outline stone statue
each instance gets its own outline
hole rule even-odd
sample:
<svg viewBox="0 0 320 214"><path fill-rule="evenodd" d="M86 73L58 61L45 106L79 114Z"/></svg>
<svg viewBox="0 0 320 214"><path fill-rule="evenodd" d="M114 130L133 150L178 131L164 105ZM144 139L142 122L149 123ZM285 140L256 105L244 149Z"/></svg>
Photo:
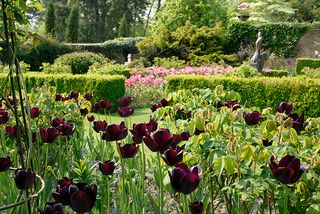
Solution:
<svg viewBox="0 0 320 214"><path fill-rule="evenodd" d="M261 54L262 42L263 39L262 34L260 30L258 33L258 38L256 42L256 49L254 54L251 59L252 66L258 70L258 72L262 72L263 71L264 61L265 61L267 57L267 53L266 52L262 52Z"/></svg>

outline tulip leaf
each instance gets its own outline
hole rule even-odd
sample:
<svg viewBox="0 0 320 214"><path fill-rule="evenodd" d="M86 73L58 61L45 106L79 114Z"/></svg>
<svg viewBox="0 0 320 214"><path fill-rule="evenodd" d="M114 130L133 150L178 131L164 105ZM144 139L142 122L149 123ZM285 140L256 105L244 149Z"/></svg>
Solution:
<svg viewBox="0 0 320 214"><path fill-rule="evenodd" d="M252 160L254 152L255 152L255 148L251 145L245 145L242 150L241 157L245 162L248 162Z"/></svg>
<svg viewBox="0 0 320 214"><path fill-rule="evenodd" d="M292 138L296 141L300 140L299 139L299 137L295 129L291 128L290 129L290 134Z"/></svg>
<svg viewBox="0 0 320 214"><path fill-rule="evenodd" d="M160 211L159 206L157 202L157 200L156 200L152 197L150 193L148 193L148 197L151 203L153 209L153 213L158 214L160 214L159 209Z"/></svg>
<svg viewBox="0 0 320 214"><path fill-rule="evenodd" d="M232 174L234 173L235 165L236 165L234 160L230 157L226 157L225 155L224 159L225 167L224 165L225 170L229 173L227 174Z"/></svg>
<svg viewBox="0 0 320 214"><path fill-rule="evenodd" d="M275 121L268 120L266 124L266 128L268 132L271 132L275 130L276 128L277 130L277 125Z"/></svg>
<svg viewBox="0 0 320 214"><path fill-rule="evenodd" d="M218 174L219 179L220 178L222 174L225 164L223 157L220 157L215 161L214 166L215 174Z"/></svg>
<svg viewBox="0 0 320 214"><path fill-rule="evenodd" d="M195 125L198 130L203 131L205 126L205 121L204 117L200 114L198 114L195 118Z"/></svg>

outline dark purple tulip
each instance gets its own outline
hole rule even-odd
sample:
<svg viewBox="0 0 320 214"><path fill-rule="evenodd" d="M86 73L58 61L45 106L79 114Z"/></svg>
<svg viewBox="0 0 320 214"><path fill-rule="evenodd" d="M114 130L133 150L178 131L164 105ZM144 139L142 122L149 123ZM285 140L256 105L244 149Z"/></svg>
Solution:
<svg viewBox="0 0 320 214"><path fill-rule="evenodd" d="M166 151L172 144L173 140L173 137L168 129L159 129L158 131L154 133L152 137L149 135L142 138L144 142L151 151L156 152L160 151L162 153Z"/></svg>
<svg viewBox="0 0 320 214"><path fill-rule="evenodd" d="M144 123L138 123L140 124L135 124L133 125L133 129L130 130L130 132L131 132L133 136L133 140L136 144L140 144L142 142L142 138L145 136L149 135L149 131L148 126Z"/></svg>
<svg viewBox="0 0 320 214"><path fill-rule="evenodd" d="M65 120L63 119L57 118L53 118L55 119L52 119L51 125L56 128L58 128L61 124L65 124Z"/></svg>
<svg viewBox="0 0 320 214"><path fill-rule="evenodd" d="M126 117L130 116L134 113L134 109L132 107L128 106L120 108L117 110L117 114L118 113L120 117Z"/></svg>
<svg viewBox="0 0 320 214"><path fill-rule="evenodd" d="M158 125L157 121L153 119L150 117L150 119L148 123L146 124L148 128L149 133L150 132L153 132L157 130L158 126Z"/></svg>
<svg viewBox="0 0 320 214"><path fill-rule="evenodd" d="M101 110L101 105L98 101L98 103L96 103L92 106L92 110L98 112Z"/></svg>
<svg viewBox="0 0 320 214"><path fill-rule="evenodd" d="M271 139L270 141L267 139L263 139L262 142L263 146L267 147L272 145L273 141Z"/></svg>
<svg viewBox="0 0 320 214"><path fill-rule="evenodd" d="M155 112L158 108L162 108L163 107L161 103L157 103L157 104L152 105L150 108L152 112Z"/></svg>
<svg viewBox="0 0 320 214"><path fill-rule="evenodd" d="M279 181L284 184L291 184L297 182L300 178L303 172L307 170L310 165L308 164L300 165L300 159L297 158L293 156L287 155L281 159L278 165L275 161L275 160L274 156L271 157L269 162L269 166L271 170L273 176Z"/></svg>
<svg viewBox="0 0 320 214"><path fill-rule="evenodd" d="M189 169L187 165L186 164L181 162L181 163L176 164L174 168L171 173L169 172L170 181L173 188L176 192L180 192L184 194L188 194L195 190L198 186L200 181L200 177L201 171L198 167L199 166L195 166Z"/></svg>
<svg viewBox="0 0 320 214"><path fill-rule="evenodd" d="M63 101L63 99L64 99L62 95L58 94L55 94L55 101Z"/></svg>
<svg viewBox="0 0 320 214"><path fill-rule="evenodd" d="M302 113L299 117L297 114L289 114L288 116L293 120L292 124L292 128L294 128L299 135L301 131L305 128L306 124L304 120L304 116Z"/></svg>
<svg viewBox="0 0 320 214"><path fill-rule="evenodd" d="M238 101L227 101L229 102L225 102L224 105L229 108L233 108L231 109L235 110L241 107L240 104L240 102Z"/></svg>
<svg viewBox="0 0 320 214"><path fill-rule="evenodd" d="M7 135L11 138L16 138L17 137L17 133L16 126L6 126L5 129Z"/></svg>
<svg viewBox="0 0 320 214"><path fill-rule="evenodd" d="M203 203L201 202L192 202L194 203L189 203L189 209L191 213L192 214L201 214L203 211Z"/></svg>
<svg viewBox="0 0 320 214"><path fill-rule="evenodd" d="M160 102L163 108L164 107L169 106L171 102L170 100L162 99Z"/></svg>
<svg viewBox="0 0 320 214"><path fill-rule="evenodd" d="M72 179L66 178L68 177L63 177L62 179L58 180L58 187L57 187L55 192L52 193L52 195L56 202L60 203L64 205L70 205L70 199L69 188L73 183Z"/></svg>
<svg viewBox="0 0 320 214"><path fill-rule="evenodd" d="M21 190L25 190L30 188L34 182L36 176L34 172L31 171L31 169L24 170L20 169L18 169L15 174L14 180L15 180L16 187Z"/></svg>
<svg viewBox="0 0 320 214"><path fill-rule="evenodd" d="M93 122L95 119L94 115L90 115L92 116L87 116L87 120L90 122Z"/></svg>
<svg viewBox="0 0 320 214"><path fill-rule="evenodd" d="M53 143L59 135L60 133L58 129L54 127L51 127L46 130L47 129L41 128L39 129L40 135L40 139L41 137L42 142L49 143Z"/></svg>
<svg viewBox="0 0 320 214"><path fill-rule="evenodd" d="M180 136L182 139L182 141L186 141L189 140L189 139L191 136L189 131L185 131L181 133Z"/></svg>
<svg viewBox="0 0 320 214"><path fill-rule="evenodd" d="M250 113L244 112L244 119L247 125L254 125L258 124L262 117L260 113L258 111L254 111Z"/></svg>
<svg viewBox="0 0 320 214"><path fill-rule="evenodd" d="M128 134L128 130L125 126L124 122L121 122L119 125L115 124L108 125L106 129L103 133L102 135L102 139L108 141L116 141L124 139L127 135Z"/></svg>
<svg viewBox="0 0 320 214"><path fill-rule="evenodd" d="M93 129L98 133L102 131L105 131L107 126L108 125L106 121L94 121L93 124Z"/></svg>
<svg viewBox="0 0 320 214"><path fill-rule="evenodd" d="M3 172L9 169L12 165L12 160L11 162L10 157L5 157L7 158L0 158L0 172Z"/></svg>
<svg viewBox="0 0 320 214"><path fill-rule="evenodd" d="M122 145L118 143L118 145L120 152L122 158L130 158L134 157L137 153L139 149L139 145L138 145L134 143L130 144L125 144L124 146L120 146Z"/></svg>
<svg viewBox="0 0 320 214"><path fill-rule="evenodd" d="M6 98L10 104L11 105L13 105L18 102L18 101L17 97L15 100L9 97L6 97Z"/></svg>
<svg viewBox="0 0 320 214"><path fill-rule="evenodd" d="M294 104L292 101L290 104L285 102L282 102L278 105L277 110L280 114L281 113L290 114L291 113L294 106Z"/></svg>
<svg viewBox="0 0 320 214"><path fill-rule="evenodd" d="M45 206L44 211L40 212L42 214L64 214L64 207L61 203L51 202L47 202Z"/></svg>
<svg viewBox="0 0 320 214"><path fill-rule="evenodd" d="M190 118L192 116L192 112L190 111L186 112L182 109L178 109L176 112L176 119L181 119L185 120Z"/></svg>
<svg viewBox="0 0 320 214"><path fill-rule="evenodd" d="M72 185L69 187L70 201L70 203L71 209L80 214L88 212L93 208L96 200L97 191L97 187L95 184L91 185L89 185L85 183L77 183L76 185Z"/></svg>
<svg viewBox="0 0 320 214"><path fill-rule="evenodd" d="M204 133L204 130L200 130L196 128L195 129L195 130L193 134L194 135L201 135L199 134Z"/></svg>
<svg viewBox="0 0 320 214"><path fill-rule="evenodd" d="M107 175L112 175L116 167L115 164L116 163L110 160L108 160L102 163L99 162L99 170L100 170L102 174Z"/></svg>
<svg viewBox="0 0 320 214"><path fill-rule="evenodd" d="M75 128L75 124L71 123L66 123L64 124L60 124L57 129L59 130L61 135L64 136L69 136L73 134L75 130L76 126Z"/></svg>
<svg viewBox="0 0 320 214"><path fill-rule="evenodd" d="M122 107L126 107L130 105L130 104L133 100L133 97L129 96L125 96L120 99L119 100L119 105L122 109Z"/></svg>
<svg viewBox="0 0 320 214"><path fill-rule="evenodd" d="M86 93L84 96L84 97L86 100L91 101L92 97L93 99L93 94L91 93Z"/></svg>
<svg viewBox="0 0 320 214"><path fill-rule="evenodd" d="M0 101L0 109L2 106L2 101Z"/></svg>
<svg viewBox="0 0 320 214"><path fill-rule="evenodd" d="M31 118L35 118L39 116L40 112L40 109L38 107L34 107L30 109L30 116Z"/></svg>
<svg viewBox="0 0 320 214"><path fill-rule="evenodd" d="M6 123L9 119L10 118L9 113L7 110L1 109L0 110L0 125Z"/></svg>
<svg viewBox="0 0 320 214"><path fill-rule="evenodd" d="M89 112L87 108L83 108L85 109L80 109L80 111L81 115L86 116Z"/></svg>
<svg viewBox="0 0 320 214"><path fill-rule="evenodd" d="M215 108L220 109L221 109L222 106L223 108L223 103L222 105L221 101L215 101L214 104L213 104Z"/></svg>
<svg viewBox="0 0 320 214"><path fill-rule="evenodd" d="M176 147L180 142L185 141L186 141L191 137L189 132L187 130L186 132L182 132L181 134L174 135L172 141L172 147Z"/></svg>
<svg viewBox="0 0 320 214"><path fill-rule="evenodd" d="M76 92L73 91L69 93L69 99L76 99L74 100L78 99L79 95L79 94L80 93Z"/></svg>
<svg viewBox="0 0 320 214"><path fill-rule="evenodd" d="M183 150L178 146L174 148L170 148L164 152L163 156L161 156L164 161L165 161L167 165L171 166L175 166L174 165L181 162L183 158Z"/></svg>
<svg viewBox="0 0 320 214"><path fill-rule="evenodd" d="M110 111L112 109L113 105L107 100L102 100L99 102L101 107L102 108Z"/></svg>

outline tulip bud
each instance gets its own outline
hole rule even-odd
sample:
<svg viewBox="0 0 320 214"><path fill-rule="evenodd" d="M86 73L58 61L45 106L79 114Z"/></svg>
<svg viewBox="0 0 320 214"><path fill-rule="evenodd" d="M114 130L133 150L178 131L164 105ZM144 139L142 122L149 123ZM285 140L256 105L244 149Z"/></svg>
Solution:
<svg viewBox="0 0 320 214"><path fill-rule="evenodd" d="M21 169L16 171L14 179L15 181L16 186L18 189L25 190L30 188L34 182L35 178L36 177L34 172L31 171L31 169L23 170Z"/></svg>

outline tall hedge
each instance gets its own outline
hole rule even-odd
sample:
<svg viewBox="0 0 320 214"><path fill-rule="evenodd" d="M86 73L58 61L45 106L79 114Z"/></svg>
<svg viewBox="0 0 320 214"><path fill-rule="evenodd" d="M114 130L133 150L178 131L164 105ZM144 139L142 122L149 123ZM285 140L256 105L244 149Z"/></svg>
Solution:
<svg viewBox="0 0 320 214"><path fill-rule="evenodd" d="M286 57L294 57L297 52L297 44L300 39L312 26L311 24L301 23L274 23L256 24L251 22L237 21L230 21L229 26L228 24L229 40L228 51L233 53L238 52L241 44L245 45L252 45L254 46L257 39L257 34L260 29L263 35L263 45L264 49L270 49L270 51L280 56Z"/></svg>
<svg viewBox="0 0 320 214"><path fill-rule="evenodd" d="M226 90L233 90L241 94L241 103L246 103L247 106L251 107L255 106L261 108L271 107L275 108L279 103L284 101L291 102L291 101L295 103L295 112L300 113L304 112L306 116L315 117L320 117L320 80L314 79L298 78L273 78L269 77L249 78L242 78L219 76L220 75L210 76L183 75L171 76L167 77L167 91L173 91L181 89L204 88L210 88L214 89L217 85L223 85Z"/></svg>
<svg viewBox="0 0 320 214"><path fill-rule="evenodd" d="M123 76L115 75L107 75L103 76L99 75L82 75L60 74L56 74L52 75L48 74L44 74L36 72L29 72L24 75L28 91L30 91L32 88L39 87L46 84L47 85L55 86L58 93L68 93L71 91L77 91L83 94L89 92L94 93L94 101L99 101L103 99L107 99L114 104L117 105L118 99L125 95L125 86L124 82L125 78ZM5 74L0 74L0 82L2 82L5 77Z"/></svg>
<svg viewBox="0 0 320 214"><path fill-rule="evenodd" d="M297 58L296 61L296 73L299 74L300 74L302 69L306 67L313 68L320 68L320 59L306 58Z"/></svg>

